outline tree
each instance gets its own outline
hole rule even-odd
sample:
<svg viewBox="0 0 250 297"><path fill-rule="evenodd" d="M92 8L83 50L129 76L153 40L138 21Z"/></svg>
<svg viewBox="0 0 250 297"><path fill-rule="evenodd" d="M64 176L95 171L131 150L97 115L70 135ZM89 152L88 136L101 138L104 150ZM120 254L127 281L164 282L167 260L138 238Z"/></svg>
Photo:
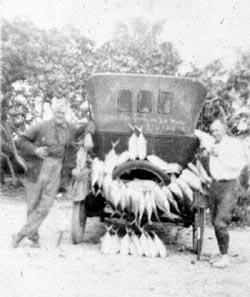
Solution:
<svg viewBox="0 0 250 297"><path fill-rule="evenodd" d="M97 56L98 63L96 67L96 71L113 72L159 74L163 74L174 75L177 71L177 69L181 62L180 58L172 43L166 41L162 42L160 40L160 34L162 33L164 22L161 21L151 24L145 19L139 18L135 18L128 24L122 23L118 23L114 32L112 40L106 43L98 49L96 54Z"/></svg>

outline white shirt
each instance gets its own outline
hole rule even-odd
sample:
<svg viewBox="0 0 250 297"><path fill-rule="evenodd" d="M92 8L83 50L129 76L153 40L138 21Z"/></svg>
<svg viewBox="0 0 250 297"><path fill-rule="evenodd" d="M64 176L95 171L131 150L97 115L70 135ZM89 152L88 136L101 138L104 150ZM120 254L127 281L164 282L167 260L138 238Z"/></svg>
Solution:
<svg viewBox="0 0 250 297"><path fill-rule="evenodd" d="M247 160L243 144L240 140L233 137L225 136L220 143L215 143L214 146L218 152L218 156L210 155L209 165L210 169L210 173L215 180L224 180L235 179L239 177L243 167L247 164Z"/></svg>

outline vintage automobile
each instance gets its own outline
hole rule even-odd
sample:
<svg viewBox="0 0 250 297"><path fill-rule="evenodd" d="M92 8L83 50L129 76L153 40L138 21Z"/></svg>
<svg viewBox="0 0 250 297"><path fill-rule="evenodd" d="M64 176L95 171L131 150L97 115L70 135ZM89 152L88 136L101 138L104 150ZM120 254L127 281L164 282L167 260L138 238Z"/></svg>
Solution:
<svg viewBox="0 0 250 297"><path fill-rule="evenodd" d="M115 149L118 155L127 149L128 140L132 132L130 126L142 127L144 135L147 141L147 154L155 155L167 162L179 164L183 168L195 158L200 143L194 134L196 126L207 92L204 86L199 82L193 79L160 75L120 74L101 73L92 75L87 82L87 91L91 114L95 121L97 129L94 138L94 155L103 160L111 147L111 143L119 139L119 142ZM82 197L83 201L73 201L72 238L74 244L82 241L87 216L100 215L103 219L106 215L104 211L106 203L102 196L93 198L91 193L87 198ZM131 160L117 167L113 172L113 177L129 179L136 178L156 180L160 183L168 184L170 180L168 174L152 164L144 160ZM204 226L204 204L201 195L196 195L196 205L183 216L183 222L177 222L188 226L193 225L193 248L199 254L201 249L202 237ZM94 199L97 205L90 205Z"/></svg>

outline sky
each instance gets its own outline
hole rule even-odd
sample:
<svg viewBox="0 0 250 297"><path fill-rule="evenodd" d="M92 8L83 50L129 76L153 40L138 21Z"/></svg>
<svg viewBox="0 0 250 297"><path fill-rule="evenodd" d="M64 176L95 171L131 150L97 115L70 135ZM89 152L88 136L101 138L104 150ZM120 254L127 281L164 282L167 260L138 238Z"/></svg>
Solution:
<svg viewBox="0 0 250 297"><path fill-rule="evenodd" d="M218 58L222 59L226 66L230 67L235 58L235 54L238 49L246 50L250 50L250 0L0 0L2 8L2 17L8 19L18 16L28 19L41 28L50 28L55 27L60 28L66 24L70 24L80 29L84 35L94 40L99 45L110 39L116 23L120 21L128 22L132 17L143 17L152 23L159 20L165 20L165 24L164 31L161 37L163 41L169 41L173 43L179 54L186 64L193 63L198 66L204 66L209 63Z"/></svg>

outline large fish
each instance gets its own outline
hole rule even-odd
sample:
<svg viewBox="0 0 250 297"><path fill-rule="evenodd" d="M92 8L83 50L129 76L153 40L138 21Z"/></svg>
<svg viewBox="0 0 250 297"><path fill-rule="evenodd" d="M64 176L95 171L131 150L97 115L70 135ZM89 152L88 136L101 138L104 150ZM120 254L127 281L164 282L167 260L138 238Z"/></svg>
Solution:
<svg viewBox="0 0 250 297"><path fill-rule="evenodd" d="M125 182L124 184L121 180L119 184L120 190L120 197L119 208L121 212L124 212L126 207L126 187Z"/></svg>
<svg viewBox="0 0 250 297"><path fill-rule="evenodd" d="M139 238L143 251L143 252L146 257L150 257L151 255L150 249L149 247L147 238L144 231L142 231L140 236Z"/></svg>
<svg viewBox="0 0 250 297"><path fill-rule="evenodd" d="M99 166L100 168L100 160L96 157L95 157L92 162L91 167L91 186L93 191L95 185L98 181L100 169Z"/></svg>
<svg viewBox="0 0 250 297"><path fill-rule="evenodd" d="M177 181L171 181L173 182L169 182L171 183L167 186L168 188L174 195L175 196L180 200L178 201L183 201L183 192L179 185L175 182Z"/></svg>
<svg viewBox="0 0 250 297"><path fill-rule="evenodd" d="M151 202L151 204L152 210L158 222L160 221L157 210L157 207L155 197L154 191L149 191Z"/></svg>
<svg viewBox="0 0 250 297"><path fill-rule="evenodd" d="M144 255L144 251L142 247L141 243L139 239L135 233L132 233L131 238L131 239L133 242L135 246L136 250L138 256L142 256Z"/></svg>
<svg viewBox="0 0 250 297"><path fill-rule="evenodd" d="M146 209L145 196L143 191L141 191L141 197L139 205L139 214L138 221L139 225L141 225L141 221L145 210Z"/></svg>
<svg viewBox="0 0 250 297"><path fill-rule="evenodd" d="M120 254L125 255L129 255L130 251L130 237L128 233L126 233L122 238L120 242Z"/></svg>
<svg viewBox="0 0 250 297"><path fill-rule="evenodd" d="M152 224L151 217L152 217L153 209L151 199L152 201L150 191L146 191L144 196L145 202L145 207L147 215L149 225L150 224Z"/></svg>
<svg viewBox="0 0 250 297"><path fill-rule="evenodd" d="M106 175L105 176L103 180L103 187L102 185L103 190L103 194L106 200L109 201L110 201L110 186L112 182L112 175L108 174Z"/></svg>
<svg viewBox="0 0 250 297"><path fill-rule="evenodd" d="M193 191L187 183L180 177L177 180L176 178L176 183L179 185L183 192L186 197L192 202L193 202L194 196Z"/></svg>
<svg viewBox="0 0 250 297"><path fill-rule="evenodd" d="M111 250L113 254L114 253L115 254L120 252L120 248L121 244L120 239L117 233L117 232L116 230L115 234L111 235L111 242L112 246Z"/></svg>
<svg viewBox="0 0 250 297"><path fill-rule="evenodd" d="M147 142L142 132L142 127L136 127L140 133L137 140L138 154L138 156L140 160L144 160L146 158L147 154Z"/></svg>
<svg viewBox="0 0 250 297"><path fill-rule="evenodd" d="M198 178L200 176L200 174L197 168L193 163L189 162L187 165L190 170L195 174L196 174Z"/></svg>
<svg viewBox="0 0 250 297"><path fill-rule="evenodd" d="M110 199L109 200L115 209L117 209L118 206L120 202L120 188L119 181L117 180L112 180L111 184L110 185L110 191L109 195Z"/></svg>
<svg viewBox="0 0 250 297"><path fill-rule="evenodd" d="M202 187L202 184L200 178L196 176L193 172L188 169L184 169L181 174L180 177L193 189L197 191L201 191Z"/></svg>
<svg viewBox="0 0 250 297"><path fill-rule="evenodd" d="M149 234L146 234L147 240L148 240L148 244L151 256L152 257L158 257L159 255L159 253L157 245L156 245L154 240L153 240Z"/></svg>
<svg viewBox="0 0 250 297"><path fill-rule="evenodd" d="M112 240L110 231L112 227L112 226L109 227L105 229L107 229L105 234L104 235L101 239L101 251L105 254L109 254L111 250L112 242L111 244Z"/></svg>
<svg viewBox="0 0 250 297"><path fill-rule="evenodd" d="M119 155L118 156L117 161L115 167L117 167L127 162L130 158L130 154L128 150L127 150L123 152Z"/></svg>
<svg viewBox="0 0 250 297"><path fill-rule="evenodd" d="M204 183L210 184L212 181L212 179L207 173L201 162L198 160L197 159L196 166L197 168L201 178L202 179Z"/></svg>
<svg viewBox="0 0 250 297"><path fill-rule="evenodd" d="M148 155L147 158L147 160L155 166L164 171L166 171L168 168L168 164L167 162L163 160L159 157L155 155Z"/></svg>
<svg viewBox="0 0 250 297"><path fill-rule="evenodd" d="M166 217L173 220L175 219L179 219L180 217L178 215L171 213L170 209L170 205L169 202L164 193L160 187L156 187L158 188L155 188L155 199L157 207L163 211Z"/></svg>
<svg viewBox="0 0 250 297"><path fill-rule="evenodd" d="M118 139L116 142L113 142L112 140L112 149L105 155L104 164L104 173L108 174L112 174L113 170L115 167L117 162L118 156L115 151L115 147L118 145L119 141Z"/></svg>
<svg viewBox="0 0 250 297"><path fill-rule="evenodd" d="M138 255L137 252L137 251L134 241L132 239L132 235L130 231L129 233L130 240L129 243L129 254L132 255Z"/></svg>
<svg viewBox="0 0 250 297"><path fill-rule="evenodd" d="M129 127L132 129L133 133L130 137L128 143L128 147L129 155L131 160L136 160L138 156L138 138L135 132L135 127L133 127L133 126L129 124Z"/></svg>
<svg viewBox="0 0 250 297"><path fill-rule="evenodd" d="M167 186L163 186L162 189L163 192L168 200L170 204L177 213L180 214L180 210L179 209L178 204L169 188Z"/></svg>
<svg viewBox="0 0 250 297"><path fill-rule="evenodd" d="M152 232L154 236L154 240L159 252L160 257L164 258L167 257L167 253L168 255L166 247L164 244L155 232Z"/></svg>
<svg viewBox="0 0 250 297"><path fill-rule="evenodd" d="M86 166L87 157L87 153L86 149L82 146L81 146L78 151L77 153L76 162L77 168L80 170L84 169Z"/></svg>
<svg viewBox="0 0 250 297"><path fill-rule="evenodd" d="M138 219L140 211L140 206L141 200L143 200L144 199L143 192L138 189L132 188L131 191L132 195L131 196L131 202L132 212L133 212L135 217L135 221L138 221Z"/></svg>

